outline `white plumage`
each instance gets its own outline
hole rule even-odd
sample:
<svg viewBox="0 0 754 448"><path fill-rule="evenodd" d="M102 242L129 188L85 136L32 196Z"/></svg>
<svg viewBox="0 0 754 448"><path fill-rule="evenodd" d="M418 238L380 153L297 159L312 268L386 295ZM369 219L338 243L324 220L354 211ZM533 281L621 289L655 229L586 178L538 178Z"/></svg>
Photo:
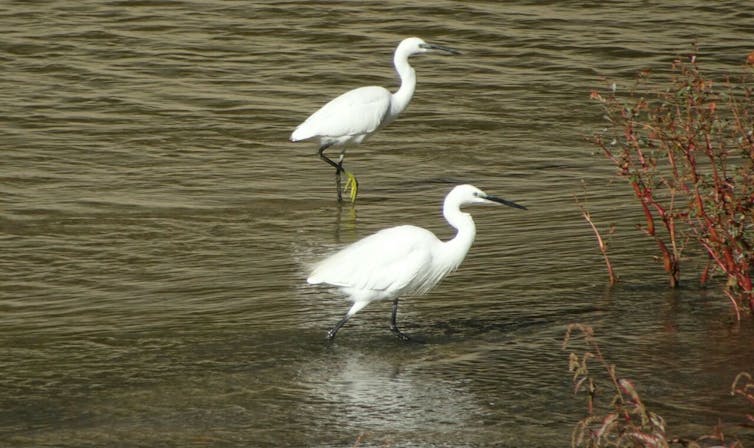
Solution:
<svg viewBox="0 0 754 448"><path fill-rule="evenodd" d="M456 237L446 242L439 240L432 232L416 226L406 225L381 230L352 244L317 264L307 279L310 284L328 284L336 287L354 303L346 315L328 334L328 339L334 338L339 329L356 313L372 301L386 299L393 299L393 309L390 328L401 339L408 340L407 336L398 330L396 322L398 299L404 295L420 295L429 291L448 274L456 269L464 259L475 237L476 229L472 216L459 210L462 205L499 203L513 207L524 209L525 207L504 199L491 196L471 185L461 185L454 188L446 197L443 207L443 214L450 225L457 229Z"/></svg>
<svg viewBox="0 0 754 448"><path fill-rule="evenodd" d="M309 117L295 129L291 136L291 141L298 141L316 137L320 138L320 145L334 145L343 146L349 143L360 143L379 128L388 124L392 119L389 113L392 96L391 92L380 86L369 86L352 90L333 99Z"/></svg>
<svg viewBox="0 0 754 448"><path fill-rule="evenodd" d="M394 56L394 66L401 80L400 88L394 93L382 87L376 86L362 87L347 92L333 99L311 115L292 132L290 140L294 142L314 138L320 138L319 157L336 169L336 184L339 201L341 198L341 173L345 173L348 178L346 189L350 187L352 202L358 193L358 185L354 176L343 169L343 160L347 144L360 144L365 138L391 122L407 107L415 90L416 82L415 72L408 62L410 56L435 50L439 50L451 53L459 53L455 50L437 45L429 44L419 38L414 37L403 40L396 49ZM324 151L331 146L342 146L337 163L324 155Z"/></svg>

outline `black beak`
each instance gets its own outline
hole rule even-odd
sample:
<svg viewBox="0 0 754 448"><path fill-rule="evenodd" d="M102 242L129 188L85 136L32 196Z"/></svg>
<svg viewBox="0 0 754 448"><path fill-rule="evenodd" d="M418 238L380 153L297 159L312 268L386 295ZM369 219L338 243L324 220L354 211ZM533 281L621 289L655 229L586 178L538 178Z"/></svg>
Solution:
<svg viewBox="0 0 754 448"><path fill-rule="evenodd" d="M443 51L452 54L461 54L461 52L452 48L447 47L439 45L431 44L421 44L420 46L425 49Z"/></svg>
<svg viewBox="0 0 754 448"><path fill-rule="evenodd" d="M492 196L487 195L485 199L499 203L507 206L524 210L528 210L527 209L526 207L511 201L493 196Z"/></svg>

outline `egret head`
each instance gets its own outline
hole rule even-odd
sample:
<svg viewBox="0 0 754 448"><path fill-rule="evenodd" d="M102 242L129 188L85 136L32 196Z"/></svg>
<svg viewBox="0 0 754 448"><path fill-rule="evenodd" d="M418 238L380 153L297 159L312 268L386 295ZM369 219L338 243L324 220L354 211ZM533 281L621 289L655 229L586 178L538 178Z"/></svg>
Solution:
<svg viewBox="0 0 754 448"><path fill-rule="evenodd" d="M490 195L472 185L465 184L457 186L448 194L446 201L454 201L460 206L464 205L481 204L493 204L497 203L512 207L526 210L526 207L511 201Z"/></svg>
<svg viewBox="0 0 754 448"><path fill-rule="evenodd" d="M401 42L396 50L396 54L403 53L409 56L412 55L426 53L432 51L440 51L452 54L460 54L460 52L454 49L448 47L426 43L423 39L416 37L411 37L405 39Z"/></svg>

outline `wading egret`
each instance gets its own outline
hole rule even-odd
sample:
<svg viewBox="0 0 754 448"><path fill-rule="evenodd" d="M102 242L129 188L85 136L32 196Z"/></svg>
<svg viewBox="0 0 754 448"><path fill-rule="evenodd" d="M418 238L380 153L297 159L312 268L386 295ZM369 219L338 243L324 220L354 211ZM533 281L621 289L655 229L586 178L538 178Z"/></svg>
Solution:
<svg viewBox="0 0 754 448"><path fill-rule="evenodd" d="M336 169L336 184L338 200L342 201L341 190L341 172L348 178L344 189L350 190L351 201L355 201L358 191L358 184L355 177L343 168L346 146L351 143L358 144L370 135L391 122L407 107L415 90L416 82L415 71L407 61L410 56L437 50L458 55L458 50L427 43L418 37L411 37L403 40L395 50L394 65L401 81L400 88L394 93L380 86L361 87L347 92L333 99L311 115L292 132L290 139L293 142L314 138L320 138L320 145L318 151L319 157ZM337 163L325 155L323 151L332 146L341 146L341 151Z"/></svg>
<svg viewBox="0 0 754 448"><path fill-rule="evenodd" d="M443 207L443 214L448 223L457 230L456 236L445 243L428 230L410 225L404 225L385 229L352 244L317 264L307 279L308 284L327 284L335 286L354 303L344 317L327 333L327 339L333 339L340 328L356 313L375 300L389 299L393 301L390 330L403 341L410 339L397 328L396 319L399 297L403 295L418 295L426 293L448 274L456 269L464 259L475 237L476 227L470 214L461 211L460 207L465 205L498 203L521 209L527 208L516 203L489 195L472 185L459 185L452 189L445 199Z"/></svg>

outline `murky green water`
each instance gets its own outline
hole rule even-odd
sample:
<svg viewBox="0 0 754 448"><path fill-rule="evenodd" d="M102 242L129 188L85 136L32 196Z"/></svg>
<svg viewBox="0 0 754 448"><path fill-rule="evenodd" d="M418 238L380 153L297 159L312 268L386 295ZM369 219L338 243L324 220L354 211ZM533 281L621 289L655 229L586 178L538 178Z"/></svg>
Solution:
<svg viewBox="0 0 754 448"><path fill-rule="evenodd" d="M568 323L592 324L619 371L636 381L649 406L666 417L671 434L693 436L709 430L719 417L737 423L746 407L726 394L737 371L754 369L751 322L735 328L726 302L715 289L667 291L649 243L633 230L635 208L619 182L611 183L611 170L582 138L603 125L587 94L607 76L624 83L640 68L666 69L673 56L700 42L703 62L712 69L734 70L752 48L752 11L737 2L612 3L588 2L568 7L556 2L183 2L17 1L0 5L1 119L0 208L0 445L17 447L148 446L351 446L385 446L568 446L573 426L585 413L582 401L572 398L566 355L559 346ZM388 332L389 303L374 303L354 318L331 346L323 340L349 305L330 291L306 285L307 266L335 248L390 225L410 223L431 229L444 239L453 235L440 215L440 202L453 185L466 182L529 206L529 211L487 208L474 211L479 235L463 267L428 296L403 300L400 315L403 330L427 340L425 344L402 344ZM409 108L398 121L347 155L347 165L361 180L361 194L355 209L336 206L331 168L316 158L316 143L288 143L291 130L325 101L350 88L372 84L396 86L391 53L400 39L412 35L458 48L464 55L414 57L419 87ZM601 258L574 201L584 179L590 187L589 207L598 221L619 223L611 248L623 284L608 292Z"/></svg>

